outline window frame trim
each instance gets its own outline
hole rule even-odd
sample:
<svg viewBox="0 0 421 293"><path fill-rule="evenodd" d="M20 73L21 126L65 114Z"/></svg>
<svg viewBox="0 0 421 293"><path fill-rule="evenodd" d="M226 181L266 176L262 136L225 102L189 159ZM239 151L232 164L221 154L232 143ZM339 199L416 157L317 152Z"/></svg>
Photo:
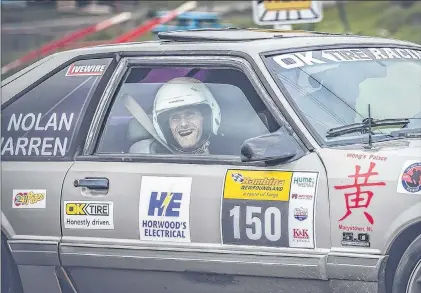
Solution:
<svg viewBox="0 0 421 293"><path fill-rule="evenodd" d="M15 94L6 101L2 102L1 107L1 112L5 109L11 104L18 99L56 74L73 63L93 59L104 59L108 58L115 59L116 57L116 53L99 53L95 54L89 54L76 56L69 59L57 66L52 70L43 75L39 76L36 80L27 87ZM46 63L54 63L57 61L52 58L35 67L40 67L45 66ZM30 74L31 70L9 82L9 83L16 82L16 79L23 78L25 74ZM1 87L8 85L6 84ZM107 67L108 72L109 67Z"/></svg>
<svg viewBox="0 0 421 293"><path fill-rule="evenodd" d="M354 44L350 43L326 45L314 45L297 47L284 49L261 52L259 55L266 69L277 86L279 90L283 95L296 114L313 138L321 148L332 148L343 145L339 142L331 145L326 142L322 135L318 133L308 120L295 102L290 93L286 89L282 82L278 80L276 76L272 71L268 59L279 55L292 53L336 49L350 49L373 48L390 48L409 49L421 51L421 46L417 46L412 44L382 43L369 42L371 43ZM362 143L366 143L366 138L362 139ZM353 145L352 143L345 145Z"/></svg>
<svg viewBox="0 0 421 293"><path fill-rule="evenodd" d="M252 166L266 166L265 162L242 162L239 156L223 158L217 155L211 155L204 158L200 155L193 155L184 157L176 154L163 156L151 154L99 154L95 152L100 140L103 128L117 93L132 67L158 66L163 67L186 66L212 66L237 69L246 75L262 102L280 126L285 128L294 138L297 141L301 156L308 153L308 149L284 117L278 106L274 101L261 81L253 66L246 60L239 56L213 55L202 55L198 56L186 55L178 55L177 54L164 56L131 56L123 57L110 80L99 103L87 136L82 153L74 160L89 161L150 162L167 163L218 164ZM297 159L296 157L289 161Z"/></svg>
<svg viewBox="0 0 421 293"><path fill-rule="evenodd" d="M10 98L1 105L1 112L6 109L16 101L26 94L51 78L67 67L76 62L94 59L111 59L106 70L98 82L87 103L86 104L85 109L80 109L83 111L83 115L75 126L76 128L74 139L69 146L69 152L64 156L2 156L2 160L6 162L66 162L73 161L78 152L81 142L80 133L83 129L83 126L86 122L86 113L89 109L91 107L92 101L108 84L110 78L108 76L110 72L114 72L116 67L115 64L118 59L116 53L102 53L98 54L89 54L76 56L67 60L47 73L41 76L34 82L27 87ZM51 62L55 59L50 59L45 62ZM104 76L107 80L104 86ZM16 82L14 79L12 82ZM40 65L43 66L44 63Z"/></svg>

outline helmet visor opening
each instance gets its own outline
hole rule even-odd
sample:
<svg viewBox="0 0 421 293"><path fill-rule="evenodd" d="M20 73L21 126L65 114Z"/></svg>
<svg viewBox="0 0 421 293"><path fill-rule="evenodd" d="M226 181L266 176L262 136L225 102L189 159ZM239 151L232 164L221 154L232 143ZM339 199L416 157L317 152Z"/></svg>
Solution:
<svg viewBox="0 0 421 293"><path fill-rule="evenodd" d="M158 124L169 146L174 148L183 152L193 152L203 146L210 138L212 123L212 112L210 107L205 104L200 104L196 105L191 105L177 108L160 113L157 117Z"/></svg>

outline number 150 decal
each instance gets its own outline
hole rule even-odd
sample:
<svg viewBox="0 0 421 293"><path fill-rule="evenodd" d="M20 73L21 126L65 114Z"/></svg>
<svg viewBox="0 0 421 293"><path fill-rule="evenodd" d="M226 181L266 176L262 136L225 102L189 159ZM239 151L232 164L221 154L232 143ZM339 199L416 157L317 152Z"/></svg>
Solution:
<svg viewBox="0 0 421 293"><path fill-rule="evenodd" d="M228 170L225 177L224 190L221 211L221 235L223 244L277 247L314 248L314 205L318 176L317 172L299 172L272 170Z"/></svg>
<svg viewBox="0 0 421 293"><path fill-rule="evenodd" d="M289 243L288 228L288 221L289 193L292 175L292 172L264 171L228 170L225 180L224 193L222 204L221 217L222 240L223 244L281 247L288 247Z"/></svg>
<svg viewBox="0 0 421 293"><path fill-rule="evenodd" d="M277 207L269 207L265 209L260 206L245 206L245 217L240 217L241 209L240 205L235 205L230 211L230 217L232 218L233 228L233 237L237 240L241 240L244 232L245 232L246 240L258 241L259 240L275 242L280 240L282 235L281 212Z"/></svg>

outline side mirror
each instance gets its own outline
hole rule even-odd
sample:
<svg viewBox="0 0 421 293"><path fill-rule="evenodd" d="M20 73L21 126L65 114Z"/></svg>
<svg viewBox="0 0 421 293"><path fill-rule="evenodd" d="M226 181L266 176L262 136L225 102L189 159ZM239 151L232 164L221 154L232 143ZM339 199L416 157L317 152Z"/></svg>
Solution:
<svg viewBox="0 0 421 293"><path fill-rule="evenodd" d="M273 165L284 162L292 158L298 154L298 147L296 141L290 135L279 132L274 132L276 133L272 133L248 139L242 144L241 149L241 158L242 162L264 162L269 165L269 164L273 164Z"/></svg>

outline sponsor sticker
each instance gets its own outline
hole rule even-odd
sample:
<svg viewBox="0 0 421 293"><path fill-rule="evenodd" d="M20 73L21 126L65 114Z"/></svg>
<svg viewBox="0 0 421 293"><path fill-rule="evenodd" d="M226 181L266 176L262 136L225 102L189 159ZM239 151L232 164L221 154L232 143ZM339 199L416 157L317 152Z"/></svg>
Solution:
<svg viewBox="0 0 421 293"><path fill-rule="evenodd" d="M343 246L347 246L366 247L370 247L370 235L367 233L361 233L347 232L343 232L343 235L341 243Z"/></svg>
<svg viewBox="0 0 421 293"><path fill-rule="evenodd" d="M72 229L114 229L114 225L113 202L97 201L64 201L64 224L65 228Z"/></svg>
<svg viewBox="0 0 421 293"><path fill-rule="evenodd" d="M314 173L313 173L294 172L294 176L292 179L292 185L301 189L305 188L309 190L314 190L316 184L317 176L314 176Z"/></svg>
<svg viewBox="0 0 421 293"><path fill-rule="evenodd" d="M291 193L291 199L308 200L313 200L314 196L313 194L305 194Z"/></svg>
<svg viewBox="0 0 421 293"><path fill-rule="evenodd" d="M299 243L303 243L305 244L310 242L310 238L309 229L301 228L293 228L292 231L292 239L295 244ZM296 245L293 247L297 247Z"/></svg>
<svg viewBox="0 0 421 293"><path fill-rule="evenodd" d="M259 170L228 170L225 180L224 193L224 198L227 199L252 200L263 201L271 201L275 200L280 201L288 201L292 174L292 172Z"/></svg>
<svg viewBox="0 0 421 293"><path fill-rule="evenodd" d="M221 217L222 240L223 244L249 245L255 246L278 247L288 247L288 235L287 230L289 193L291 180L293 173L288 171L254 170L228 170L225 177L224 191L223 195Z"/></svg>
<svg viewBox="0 0 421 293"><path fill-rule="evenodd" d="M305 208L301 207L299 208L295 208L294 211L294 218L300 221L303 221L307 219L308 217L308 208Z"/></svg>
<svg viewBox="0 0 421 293"><path fill-rule="evenodd" d="M346 62L360 62L366 60L402 60L406 59L421 60L421 51L409 49L391 48L354 48L352 49L342 49L324 50L289 53L273 57L273 60L281 67L286 70L291 69L322 64L330 64Z"/></svg>
<svg viewBox="0 0 421 293"><path fill-rule="evenodd" d="M348 153L344 156L347 158L355 159L360 160L365 160L382 161L387 161L388 157L378 154L372 154L361 152L351 152L353 153Z"/></svg>
<svg viewBox="0 0 421 293"><path fill-rule="evenodd" d="M228 170L225 177L223 197L221 211L221 232L223 244L250 245L254 246L314 248L314 207L318 177L318 173L310 172L301 172L266 170Z"/></svg>
<svg viewBox="0 0 421 293"><path fill-rule="evenodd" d="M288 235L289 233L289 246L296 248L314 248L315 244L314 225L314 208L316 195L316 191L318 179L318 173L310 172L294 172L291 181L291 196L289 204Z"/></svg>
<svg viewBox="0 0 421 293"><path fill-rule="evenodd" d="M66 73L66 76L101 76L105 71L107 65L102 64L98 65L78 65L72 64L68 69Z"/></svg>
<svg viewBox="0 0 421 293"><path fill-rule="evenodd" d="M404 165L400 174L397 186L397 193L416 194L421 194L421 161L407 161Z"/></svg>
<svg viewBox="0 0 421 293"><path fill-rule="evenodd" d="M165 177L143 176L141 185L139 207L139 222L140 240L159 241L184 242L191 242L190 235L190 225L189 221L190 217L189 213L192 178L188 177Z"/></svg>
<svg viewBox="0 0 421 293"><path fill-rule="evenodd" d="M28 209L41 209L46 208L46 189L28 189L26 190L13 190L13 194L12 205L13 208Z"/></svg>

